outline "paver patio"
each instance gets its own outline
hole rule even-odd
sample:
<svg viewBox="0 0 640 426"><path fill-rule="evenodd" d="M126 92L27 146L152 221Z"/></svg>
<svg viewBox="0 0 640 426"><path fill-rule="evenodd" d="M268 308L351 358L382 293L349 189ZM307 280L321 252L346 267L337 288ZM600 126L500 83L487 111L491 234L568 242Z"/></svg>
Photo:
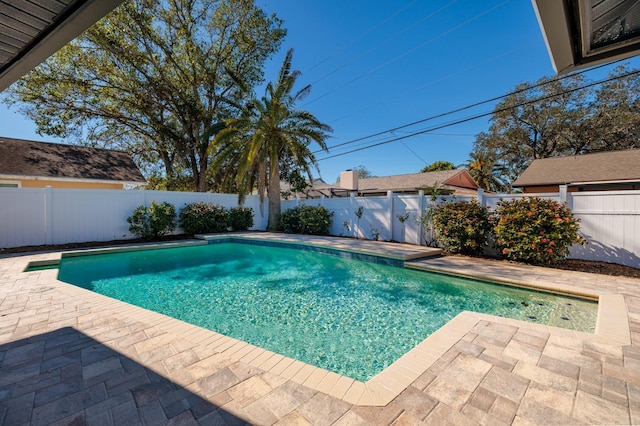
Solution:
<svg viewBox="0 0 640 426"><path fill-rule="evenodd" d="M441 257L411 260L411 267L478 276L530 286L554 287L564 292L610 297L614 312L600 313L599 334L587 334L479 314L463 313L387 370L392 373L364 384L182 322L57 281L54 269L23 273L29 262L54 260L60 253L43 253L0 257L0 424L290 424L337 425L367 424L640 424L640 280L556 270L459 257ZM298 241L335 247L354 244L360 252L393 250L394 255L412 257L417 247L347 239L302 237ZM285 236L262 233L261 238L285 238Z"/></svg>

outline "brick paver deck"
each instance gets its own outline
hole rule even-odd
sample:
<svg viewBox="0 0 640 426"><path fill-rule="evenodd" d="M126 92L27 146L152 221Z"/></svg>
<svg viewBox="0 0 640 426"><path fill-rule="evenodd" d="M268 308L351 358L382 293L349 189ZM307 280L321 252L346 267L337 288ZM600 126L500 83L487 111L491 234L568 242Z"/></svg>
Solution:
<svg viewBox="0 0 640 426"><path fill-rule="evenodd" d="M546 269L474 259L449 257L412 260L412 267L474 275L531 286L554 287L579 294L619 297L622 308L601 318L599 335L591 335L472 313L463 313L409 354L387 377L363 384L229 338L57 281L53 270L23 273L28 262L54 260L60 253L0 257L0 424L115 424L311 424L315 425L390 424L640 424L640 280ZM363 250L416 251L416 247L325 238L313 243L346 246L351 241ZM627 322L622 328L614 325L622 318Z"/></svg>

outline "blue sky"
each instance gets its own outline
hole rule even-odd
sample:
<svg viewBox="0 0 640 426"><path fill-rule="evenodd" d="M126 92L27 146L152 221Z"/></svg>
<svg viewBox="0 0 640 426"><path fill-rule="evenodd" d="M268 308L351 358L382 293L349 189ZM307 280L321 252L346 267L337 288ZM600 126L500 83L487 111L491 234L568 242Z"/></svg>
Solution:
<svg viewBox="0 0 640 426"><path fill-rule="evenodd" d="M554 74L530 0L408 0L398 1L364 0L257 0L257 4L269 13L274 12L283 20L288 34L281 51L266 68L266 80L274 80L287 48L294 48L293 67L302 72L299 85L312 84L312 93L298 106L310 111L335 129L327 143L330 147L508 93L519 83ZM457 165L467 160L477 133L488 129L488 117L354 153L323 159L360 147L492 110L494 103L483 106L400 130L387 135L332 149L329 154L317 153L321 176L328 182L334 182L341 170L363 165L376 176L417 172L424 166L438 160L450 161ZM1 136L58 142L53 137L36 135L33 123L0 104ZM586 74L594 79L608 73L608 67ZM637 58L629 62L637 67L640 63Z"/></svg>

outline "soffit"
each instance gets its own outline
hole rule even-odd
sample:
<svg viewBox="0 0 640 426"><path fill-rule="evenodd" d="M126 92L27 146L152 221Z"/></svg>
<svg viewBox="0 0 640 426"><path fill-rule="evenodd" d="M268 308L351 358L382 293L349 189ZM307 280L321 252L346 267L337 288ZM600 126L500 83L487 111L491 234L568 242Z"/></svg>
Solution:
<svg viewBox="0 0 640 426"><path fill-rule="evenodd" d="M0 0L0 92L10 85L80 34L121 3L124 0Z"/></svg>

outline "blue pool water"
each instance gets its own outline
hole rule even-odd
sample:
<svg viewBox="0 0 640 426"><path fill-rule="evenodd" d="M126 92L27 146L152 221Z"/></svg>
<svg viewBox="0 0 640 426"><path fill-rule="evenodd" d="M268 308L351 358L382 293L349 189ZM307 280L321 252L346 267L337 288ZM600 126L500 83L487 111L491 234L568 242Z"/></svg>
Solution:
<svg viewBox="0 0 640 426"><path fill-rule="evenodd" d="M59 279L256 345L275 352L363 381L370 379L462 311L467 310L593 332L597 313L597 304L591 302L351 259L289 248L231 243L63 258L59 269Z"/></svg>

